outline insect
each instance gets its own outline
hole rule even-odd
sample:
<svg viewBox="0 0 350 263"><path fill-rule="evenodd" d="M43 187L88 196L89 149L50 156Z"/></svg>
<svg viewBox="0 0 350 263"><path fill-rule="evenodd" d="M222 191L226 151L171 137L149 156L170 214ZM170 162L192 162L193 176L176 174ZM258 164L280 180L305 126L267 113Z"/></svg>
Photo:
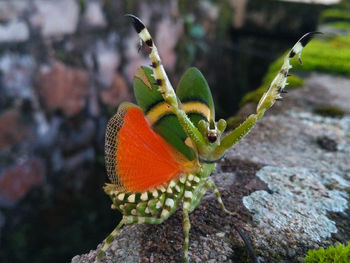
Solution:
<svg viewBox="0 0 350 263"><path fill-rule="evenodd" d="M138 68L134 78L134 91L138 106L131 103L125 102L120 105L117 112L110 120L107 127L105 143L105 157L107 173L111 182L104 187L105 192L109 195L113 202L112 207L121 211L123 216L121 221L106 239L95 261L101 259L122 226L134 224L160 224L169 218L182 203L184 240L184 262L189 262L189 236L190 224L189 215L199 204L202 198L208 190L212 189L222 209L230 215L236 215L226 209L216 185L210 178L210 174L214 169L218 160L223 157L225 151L242 139L265 113L281 96L287 83L288 72L291 67L290 60L297 54L300 58L303 47L308 43L316 32L307 33L296 43L286 57L280 70L258 104L256 113L249 116L238 128L223 136L226 125L225 120L215 121L214 105L210 89L205 79L197 68L189 68L182 77L175 92L166 74L156 47L150 34L140 19L133 15L125 15L131 18L135 29L141 39L150 49L151 68L145 67Z"/></svg>

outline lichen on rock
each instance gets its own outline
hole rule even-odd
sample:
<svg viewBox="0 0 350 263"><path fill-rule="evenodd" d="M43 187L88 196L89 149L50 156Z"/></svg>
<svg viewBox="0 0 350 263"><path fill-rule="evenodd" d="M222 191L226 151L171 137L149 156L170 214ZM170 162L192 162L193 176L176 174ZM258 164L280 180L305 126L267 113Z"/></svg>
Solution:
<svg viewBox="0 0 350 263"><path fill-rule="evenodd" d="M347 201L348 195L344 188L350 187L350 183L346 181L338 173L329 173L323 174L304 168L288 168L272 166L266 166L255 174L267 184L271 192L263 191L257 191L243 198L243 202L252 214L254 222L256 222L260 228L279 230L294 235L296 239L320 241L324 238L330 237L332 233L337 233L336 223L327 217L327 212L343 212L347 207ZM340 189L329 189L327 182L338 185Z"/></svg>

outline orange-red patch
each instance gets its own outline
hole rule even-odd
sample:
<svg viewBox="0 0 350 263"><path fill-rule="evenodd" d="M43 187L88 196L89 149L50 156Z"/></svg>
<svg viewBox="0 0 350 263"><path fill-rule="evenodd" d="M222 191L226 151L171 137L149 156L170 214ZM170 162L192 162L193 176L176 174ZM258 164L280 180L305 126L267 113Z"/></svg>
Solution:
<svg viewBox="0 0 350 263"><path fill-rule="evenodd" d="M178 157L173 147L169 144L159 135L153 131L147 122L140 108L136 107L129 107L126 112L123 119L123 124L118 135L118 145L116 151L116 171L120 182L127 191L134 192L142 192L162 184L183 173L185 169L182 162Z"/></svg>

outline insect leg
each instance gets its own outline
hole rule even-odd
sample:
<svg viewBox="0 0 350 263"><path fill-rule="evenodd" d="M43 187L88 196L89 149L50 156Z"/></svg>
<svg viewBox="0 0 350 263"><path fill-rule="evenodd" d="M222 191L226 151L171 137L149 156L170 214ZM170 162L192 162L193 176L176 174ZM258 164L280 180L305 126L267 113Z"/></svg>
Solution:
<svg viewBox="0 0 350 263"><path fill-rule="evenodd" d="M184 245L184 262L187 263L189 262L189 233L191 225L190 224L189 215L189 211L184 206L183 211L183 229L185 238Z"/></svg>
<svg viewBox="0 0 350 263"><path fill-rule="evenodd" d="M160 224L164 222L165 218L144 217L138 216L124 216L123 218L117 226L110 234L106 239L101 250L99 252L94 262L94 263L98 263L102 258L116 236L119 230L123 225L142 224Z"/></svg>
<svg viewBox="0 0 350 263"><path fill-rule="evenodd" d="M94 263L96 263L100 261L109 247L113 240L117 234L119 230L125 223L125 218L123 218L120 222L115 228L109 235L105 240L102 248L99 252L96 258Z"/></svg>
<svg viewBox="0 0 350 263"><path fill-rule="evenodd" d="M158 51L151 36L149 32L145 26L139 18L133 15L127 14L126 16L132 18L133 23L134 27L138 34L140 38L151 50L150 57L152 61L152 66L154 74L158 88L162 95L166 103L170 105L182 126L190 138L195 142L197 146L205 145L206 143L202 135L187 116L180 101L179 101L163 67Z"/></svg>
<svg viewBox="0 0 350 263"><path fill-rule="evenodd" d="M257 121L261 119L267 109L268 110L275 102L275 101L281 99L281 93L285 93L284 89L287 84L287 77L289 76L288 72L292 67L289 60L298 54L300 60L301 53L303 49L306 45L312 38L312 36L319 32L311 32L306 34L297 42L286 56L283 64L280 70L271 83L269 87L260 100L257 106L256 113L251 115L238 127L223 138L220 144L214 151L212 155L212 159L217 159L221 157L227 149L231 147L235 144L247 134L256 123Z"/></svg>
<svg viewBox="0 0 350 263"><path fill-rule="evenodd" d="M193 196L193 198L190 203L189 210L190 213L198 206L205 193L209 190L210 186L207 182L203 182L203 185L200 187L198 187L199 190Z"/></svg>
<svg viewBox="0 0 350 263"><path fill-rule="evenodd" d="M218 202L220 206L223 210L224 211L229 214L233 216L237 216L237 213L227 210L223 202L219 191L215 184L212 180L208 179L206 182L206 183L208 186L208 188L211 187L213 191L216 196Z"/></svg>

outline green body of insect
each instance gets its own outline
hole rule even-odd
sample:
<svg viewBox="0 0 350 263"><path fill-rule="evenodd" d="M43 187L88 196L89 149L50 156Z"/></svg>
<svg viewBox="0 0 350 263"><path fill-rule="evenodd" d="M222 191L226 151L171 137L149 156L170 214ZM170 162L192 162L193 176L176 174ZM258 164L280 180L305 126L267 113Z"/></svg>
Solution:
<svg viewBox="0 0 350 263"><path fill-rule="evenodd" d="M118 112L109 122L106 134L106 162L108 174L112 182L104 187L105 191L111 198L113 203L112 207L121 211L123 215L122 220L105 241L96 261L101 259L122 225L141 224L159 224L165 221L182 203L183 219L183 226L185 239L184 250L184 262L189 262L189 234L190 226L189 215L199 204L203 196L209 189L213 190L222 209L230 215L235 215L226 209L221 199L220 194L214 183L209 177L215 166L215 162L221 158L226 150L238 142L255 124L263 115L266 110L271 107L284 91L288 72L291 67L289 60L297 54L299 58L303 48L310 40L313 33L306 34L296 43L286 57L280 71L270 85L258 104L256 114L252 114L237 128L221 139L227 123L222 119L215 123L214 107L209 87L201 73L195 68L189 69L181 79L176 94L172 87L163 67L156 47L149 33L141 21L136 16L128 15L133 21L134 26L141 40L149 46L151 51L152 68L140 67L136 74L134 81L134 90L139 107L131 104L122 104L119 108ZM181 154L183 171L169 180L140 191L125 179L117 172L124 169L120 164L117 152L117 148L123 144L122 126L128 124L127 114L133 109L141 110L151 126L162 138Z"/></svg>

